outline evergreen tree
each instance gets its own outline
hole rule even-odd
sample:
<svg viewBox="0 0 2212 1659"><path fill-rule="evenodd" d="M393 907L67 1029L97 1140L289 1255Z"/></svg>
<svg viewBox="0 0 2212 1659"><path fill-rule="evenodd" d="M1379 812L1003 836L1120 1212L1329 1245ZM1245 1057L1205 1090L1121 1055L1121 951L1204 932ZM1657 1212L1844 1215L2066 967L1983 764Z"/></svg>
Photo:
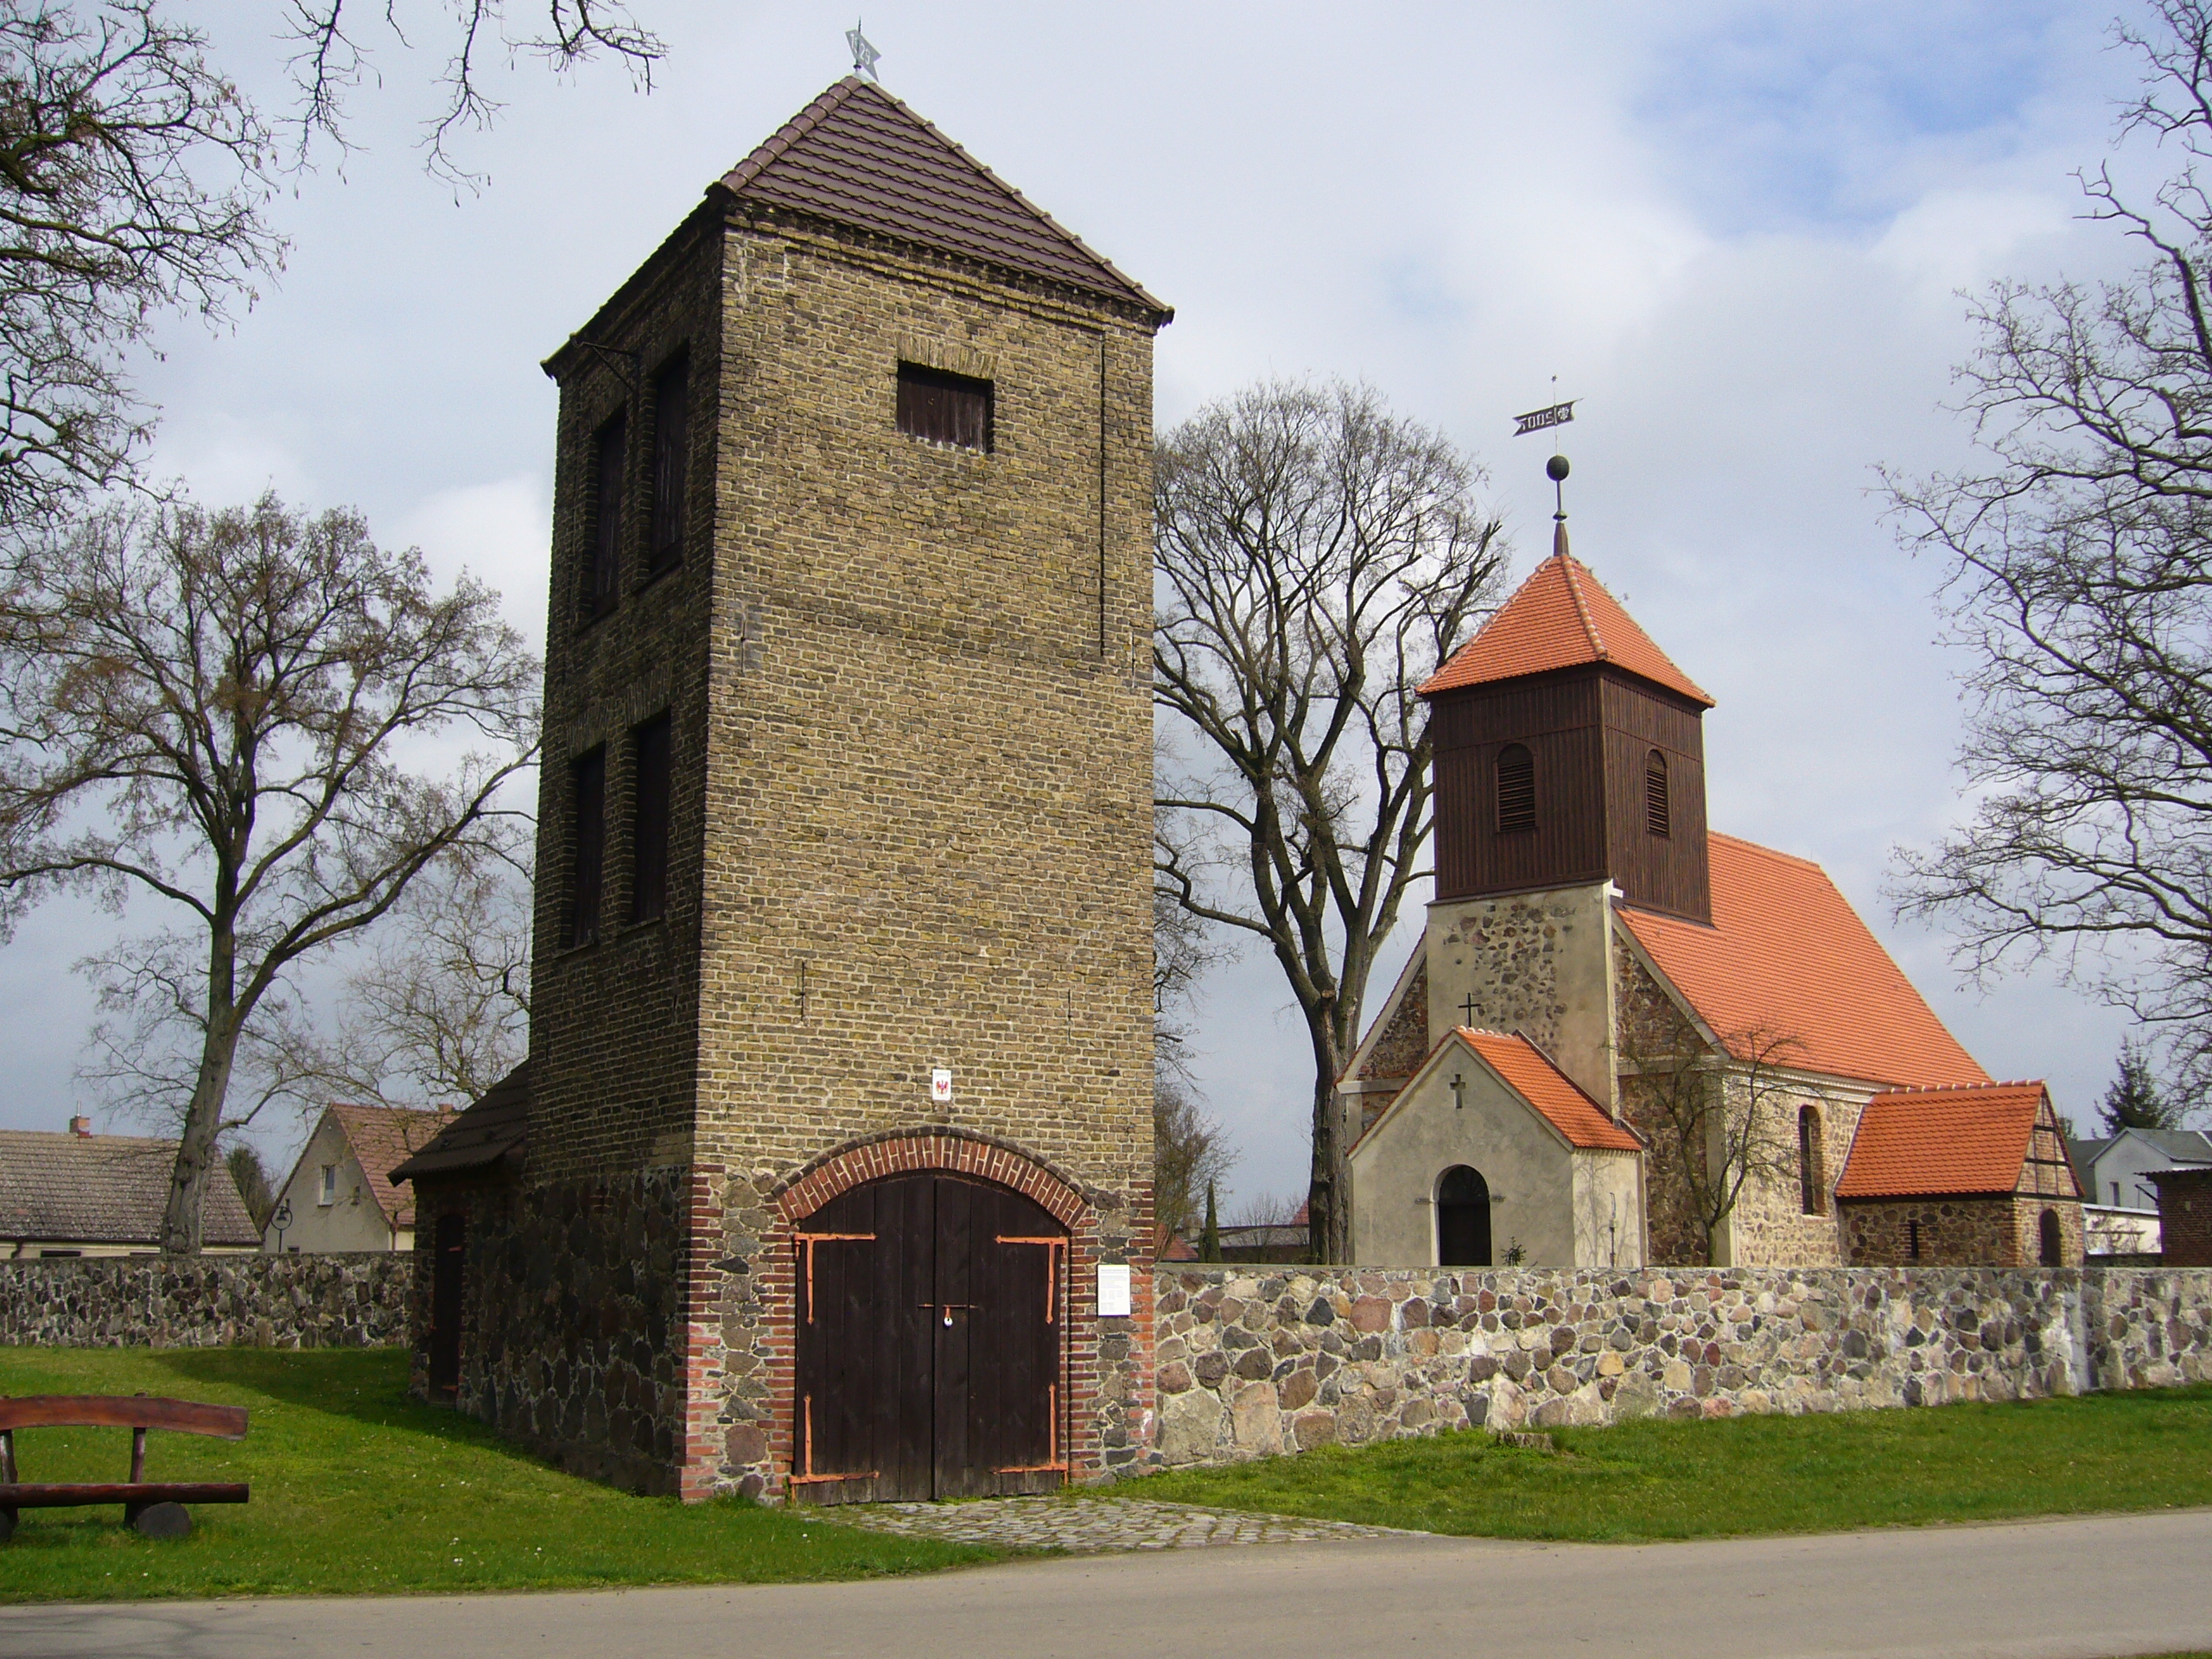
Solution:
<svg viewBox="0 0 2212 1659"><path fill-rule="evenodd" d="M2104 1097L2101 1109L2107 1134L2115 1135L2126 1128L2171 1129L2180 1128L2180 1111L2166 1100L2141 1046L2124 1041L2120 1058L2118 1076Z"/></svg>
<svg viewBox="0 0 2212 1659"><path fill-rule="evenodd" d="M1215 1184L1211 1181L1207 1182L1205 1216L1199 1249L1200 1260L1216 1263L1222 1260Z"/></svg>

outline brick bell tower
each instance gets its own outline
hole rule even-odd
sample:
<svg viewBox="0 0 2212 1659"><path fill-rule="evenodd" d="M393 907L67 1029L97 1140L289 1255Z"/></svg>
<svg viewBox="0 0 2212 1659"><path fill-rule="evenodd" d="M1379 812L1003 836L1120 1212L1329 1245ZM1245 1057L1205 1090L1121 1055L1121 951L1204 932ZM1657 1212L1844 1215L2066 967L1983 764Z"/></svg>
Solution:
<svg viewBox="0 0 2212 1659"><path fill-rule="evenodd" d="M1429 1032L1464 1024L1526 1033L1596 1099L1618 1109L1614 1065L1615 966L1611 915L1615 900L1709 925L1711 908L1701 717L1713 700L1688 678L1569 550L1564 510L1556 516L1553 551L1480 632L1419 690L1430 704L1435 737L1436 884L1426 933ZM1554 459L1554 481L1565 477L1564 459Z"/></svg>
<svg viewBox="0 0 2212 1659"><path fill-rule="evenodd" d="M527 1138L504 1197L477 1200L467 1239L456 1403L572 1465L639 1489L819 1502L1039 1490L1138 1460L1151 1423L1150 556L1152 337L1173 314L880 86L854 77L836 84L742 161L545 366L561 388Z"/></svg>

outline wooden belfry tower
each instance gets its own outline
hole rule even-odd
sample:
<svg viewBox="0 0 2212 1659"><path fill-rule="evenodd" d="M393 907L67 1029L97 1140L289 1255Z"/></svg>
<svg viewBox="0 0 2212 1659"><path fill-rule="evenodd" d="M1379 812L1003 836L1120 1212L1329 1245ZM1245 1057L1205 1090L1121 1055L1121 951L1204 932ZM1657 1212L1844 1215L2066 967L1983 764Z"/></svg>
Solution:
<svg viewBox="0 0 2212 1659"><path fill-rule="evenodd" d="M741 162L545 366L561 386L531 1061L417 1164L425 1253L419 1384L579 1468L645 1489L833 1501L1039 1489L1135 1459L1148 1431L1150 1395L1149 550L1152 337L1171 313L892 96L855 77L834 86Z"/></svg>
<svg viewBox="0 0 2212 1659"><path fill-rule="evenodd" d="M1677 667L1569 551L1563 511L1555 527L1554 550L1478 636L1420 689L1431 707L1435 738L1436 887L1427 924L1427 992L1431 1032L1465 1023L1525 1032L1599 1103L1617 1106L1611 900L1704 924L1713 919L1701 718L1713 701Z"/></svg>

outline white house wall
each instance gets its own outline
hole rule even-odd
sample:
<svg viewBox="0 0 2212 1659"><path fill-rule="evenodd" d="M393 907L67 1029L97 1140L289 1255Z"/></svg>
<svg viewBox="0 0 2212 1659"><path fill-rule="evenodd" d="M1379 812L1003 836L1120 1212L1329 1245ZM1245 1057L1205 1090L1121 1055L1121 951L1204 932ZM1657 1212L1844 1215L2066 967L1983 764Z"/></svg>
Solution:
<svg viewBox="0 0 2212 1659"><path fill-rule="evenodd" d="M264 1249L308 1253L411 1249L412 1230L394 1231L373 1198L366 1177L335 1116L326 1113L303 1150L278 1198L277 1211L289 1200L291 1221L280 1233L273 1218L264 1231ZM334 1201L327 1206L319 1202L321 1167L331 1163L338 1166Z"/></svg>

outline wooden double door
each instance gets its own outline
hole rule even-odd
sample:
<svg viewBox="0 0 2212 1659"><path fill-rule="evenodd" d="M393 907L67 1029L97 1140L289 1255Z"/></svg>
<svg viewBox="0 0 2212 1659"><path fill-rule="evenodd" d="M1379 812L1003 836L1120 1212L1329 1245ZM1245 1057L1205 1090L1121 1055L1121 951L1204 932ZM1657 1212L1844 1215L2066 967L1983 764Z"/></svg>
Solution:
<svg viewBox="0 0 2212 1659"><path fill-rule="evenodd" d="M1062 1378L1068 1235L1046 1210L1010 1189L947 1173L923 1173L887 1178L845 1192L796 1228L797 1310L794 1487L803 1502L912 1500L1046 1491L1063 1483L1066 1467Z"/></svg>

